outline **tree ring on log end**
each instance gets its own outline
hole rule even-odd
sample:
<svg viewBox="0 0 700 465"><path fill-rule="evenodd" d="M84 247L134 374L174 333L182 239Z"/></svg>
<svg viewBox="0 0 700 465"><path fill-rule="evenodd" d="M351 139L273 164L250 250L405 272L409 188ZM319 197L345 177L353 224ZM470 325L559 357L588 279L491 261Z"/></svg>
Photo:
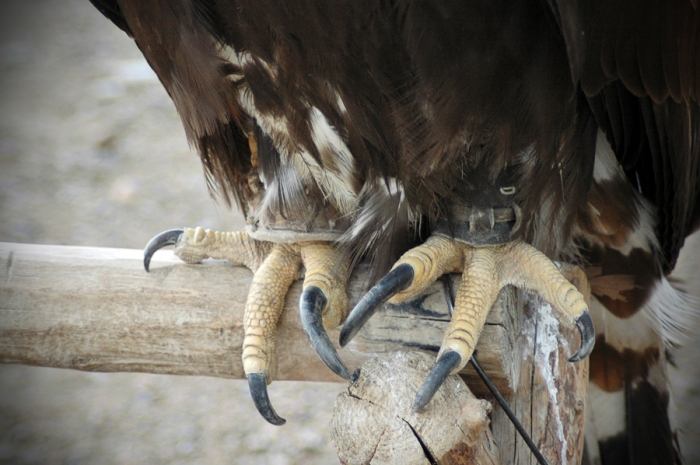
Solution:
<svg viewBox="0 0 700 465"><path fill-rule="evenodd" d="M475 398L466 385L458 376L450 376L423 411L416 413L412 410L413 399L435 362L435 356L417 351L403 352L382 355L367 362L360 368L358 378L337 399L330 426L331 435L337 454L343 464L367 464L371 463L394 464L500 464L497 447L489 428L490 404L486 401Z"/></svg>

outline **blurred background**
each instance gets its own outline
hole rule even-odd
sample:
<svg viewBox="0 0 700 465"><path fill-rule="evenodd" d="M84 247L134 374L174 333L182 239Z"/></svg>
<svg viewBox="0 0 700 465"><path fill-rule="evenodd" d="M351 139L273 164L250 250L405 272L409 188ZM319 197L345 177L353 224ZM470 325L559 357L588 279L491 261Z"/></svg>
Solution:
<svg viewBox="0 0 700 465"><path fill-rule="evenodd" d="M3 0L0 7L0 241L45 244L140 248L157 232L175 227L200 226L222 230L243 229L243 215L216 204L207 191L199 159L188 146L172 102L130 39L104 18L85 0ZM0 463L25 464L235 463L256 464L338 464L327 430L335 398L344 388L341 384L282 382L271 384L270 394L278 412L289 421L285 427L272 427L261 419L250 401L246 381L126 373L106 374L0 364ZM689 347L676 353L677 369L672 370L678 407L674 414L682 432L683 450L689 464L700 463L700 338L696 337ZM693 292L700 295L700 235L688 243L675 275Z"/></svg>
<svg viewBox="0 0 700 465"><path fill-rule="evenodd" d="M99 14L87 0L1 1L0 5L0 241L46 244L142 248L153 234L172 227L199 226L222 230L241 230L245 225L241 214L214 203L207 191L199 158L188 146L175 107L130 38ZM280 382L270 385L270 395L279 414L288 420L286 427L269 426L254 409L245 381L142 374L107 374L7 365L0 367L0 462L16 464L306 464L338 463L327 430L336 395L345 387L341 384Z"/></svg>

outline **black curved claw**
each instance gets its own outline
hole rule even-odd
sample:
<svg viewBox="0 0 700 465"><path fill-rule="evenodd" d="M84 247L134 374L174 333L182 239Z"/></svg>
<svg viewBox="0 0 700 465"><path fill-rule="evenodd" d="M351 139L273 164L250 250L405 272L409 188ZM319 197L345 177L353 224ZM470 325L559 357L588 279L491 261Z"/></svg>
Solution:
<svg viewBox="0 0 700 465"><path fill-rule="evenodd" d="M249 373L247 376L251 396L258 411L265 420L274 425L280 426L286 423L286 420L278 416L271 404L268 396L266 376L260 373Z"/></svg>
<svg viewBox="0 0 700 465"><path fill-rule="evenodd" d="M180 229L174 229L162 232L151 239L147 244L144 250L144 266L146 271L148 272L151 258L156 251L168 245L175 245L184 231Z"/></svg>
<svg viewBox="0 0 700 465"><path fill-rule="evenodd" d="M444 382L452 370L456 368L461 362L461 357L456 351L448 350L440 357L426 379L421 386L416 395L413 405L413 411L418 412L426 406L440 387Z"/></svg>
<svg viewBox="0 0 700 465"><path fill-rule="evenodd" d="M365 295L350 313L342 328L339 341L341 346L345 346L359 331L379 307L384 302L397 293L407 288L412 283L414 276L414 270L409 264L402 264L391 271L371 289Z"/></svg>
<svg viewBox="0 0 700 465"><path fill-rule="evenodd" d="M577 362L589 356L593 349L595 344L595 329L590 315L587 309L575 321L581 335L581 346L577 352L568 360L571 362Z"/></svg>
<svg viewBox="0 0 700 465"><path fill-rule="evenodd" d="M314 349L321 359L332 371L348 381L351 381L352 375L339 357L328 336L323 325L322 316L322 311L325 307L327 303L327 297L321 289L315 286L310 286L302 292L300 299L300 314L302 325Z"/></svg>

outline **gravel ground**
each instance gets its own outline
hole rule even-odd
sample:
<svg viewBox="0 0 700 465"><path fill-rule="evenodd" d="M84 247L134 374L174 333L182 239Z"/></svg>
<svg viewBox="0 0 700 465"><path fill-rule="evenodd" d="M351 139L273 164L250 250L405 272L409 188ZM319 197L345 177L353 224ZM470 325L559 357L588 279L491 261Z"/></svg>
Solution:
<svg viewBox="0 0 700 465"><path fill-rule="evenodd" d="M155 232L183 225L229 230L243 227L241 214L218 206L209 198L197 156L189 149L173 105L129 38L101 17L86 0L4 0L0 7L0 241L32 243L141 248ZM103 374L18 366L0 366L0 462L16 464L242 463L249 464L316 464L337 463L326 429L335 398L344 386L335 384L282 382L271 385L271 398L289 424L277 429L261 420L248 397L246 382L206 378L139 374ZM691 439L700 437L700 337L677 355L679 369L673 372L679 401L678 422L685 427L684 448L689 463L700 463L700 448ZM700 281L700 236L695 238L679 267L691 290L698 292Z"/></svg>

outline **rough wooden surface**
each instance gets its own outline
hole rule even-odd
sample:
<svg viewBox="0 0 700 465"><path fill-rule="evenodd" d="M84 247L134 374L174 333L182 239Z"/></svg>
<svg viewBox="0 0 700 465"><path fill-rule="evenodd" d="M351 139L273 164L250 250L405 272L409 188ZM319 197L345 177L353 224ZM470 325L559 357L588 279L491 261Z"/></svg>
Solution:
<svg viewBox="0 0 700 465"><path fill-rule="evenodd" d="M580 337L577 330L559 324L550 305L535 297L523 295L519 299L525 302L525 317L520 338L521 346L521 370L517 393L504 396L511 407L549 464L580 464L582 458L585 429L585 414L589 359L574 363L567 361L579 346ZM495 403L492 419L492 430L500 451L502 464L536 465L536 460L500 406ZM590 291L584 274L579 268L564 266L564 274L584 295L586 302L590 301Z"/></svg>
<svg viewBox="0 0 700 465"><path fill-rule="evenodd" d="M156 253L149 275L142 270L142 252L137 250L28 245L0 243L0 362L68 368L90 371L131 371L241 378L242 312L252 274L246 269L215 260L202 265L184 265L169 250ZM548 305L505 291L490 314L476 350L477 357L503 393L550 463L579 463L582 446L588 361L572 364L567 361L580 340L575 329L560 328ZM437 350L449 319L442 284L437 282L422 298L410 304L384 307L340 354L351 369L380 354L403 350ZM301 329L297 309L300 283L295 283L290 291L278 331L278 379L340 381L316 356ZM532 464L535 460L498 405L492 415L492 430L503 464ZM364 292L366 275L361 271L349 282L352 306ZM483 385L468 368L462 373L477 396L488 396ZM481 443L490 451L491 439L482 438ZM578 285L585 288L585 277L579 276ZM525 312L519 304L530 302ZM459 276L453 276L454 285L459 285ZM337 341L337 329L329 335Z"/></svg>
<svg viewBox="0 0 700 465"><path fill-rule="evenodd" d="M373 317L367 325L347 347L351 350L356 350L361 352L384 353L405 348L422 349L437 353L450 319L443 284L438 280L421 298L403 305L386 305L383 310ZM516 298L516 292L512 289L506 289L501 292L488 317L474 354L495 385L504 393L513 393L517 388L521 369L519 332L522 318L522 302ZM461 373L471 390L477 395L485 395L489 392L469 363ZM363 286L355 286L362 283L362 278L351 283L352 305L356 303L356 297L364 294ZM453 289L457 289L461 281L461 275L455 274L451 276Z"/></svg>
<svg viewBox="0 0 700 465"><path fill-rule="evenodd" d="M149 274L142 269L142 251L135 250L0 243L0 362L108 372L123 371L243 378L241 358L243 308L252 274L249 270L219 261L209 261L201 265L186 265L166 250L155 253ZM436 283L424 297L409 305L389 306L377 314L340 355L353 370L373 356L403 348L437 350L449 320L442 284ZM301 283L295 283L289 293L278 331L278 368L277 379L321 381L340 381L316 356L301 328L297 307ZM504 393L514 392L520 364L513 354L518 332L516 311L500 304L491 313L477 349L479 359ZM361 270L350 282L351 305L364 293L366 276ZM477 391L485 389L479 380L473 384ZM331 340L338 341L336 329L330 333Z"/></svg>
<svg viewBox="0 0 700 465"><path fill-rule="evenodd" d="M371 360L363 365L357 379L337 400L330 426L334 446L342 463L350 465L373 464L429 465L472 464L499 464L498 450L489 427L490 403L475 397L459 377L450 376L423 411L414 413L411 406L415 395L434 363L434 358L420 351L387 353Z"/></svg>
<svg viewBox="0 0 700 465"><path fill-rule="evenodd" d="M480 407L456 378L448 380L428 406L424 414L415 414L409 409L417 391L435 361L432 357L415 353L405 354L400 352L373 360L362 366L360 378L338 399L331 424L331 434L341 461L348 464L417 464L440 463L480 464L490 463L533 465L538 462L500 406L488 396L493 407L489 434L482 434L484 425L475 419L470 409L489 411L491 407ZM578 330L560 326L550 306L537 298L520 293L514 301L525 303L519 336L513 350L521 368L516 392L503 395L549 464L580 464L583 450L586 390L588 379L588 359L573 364L567 360L579 346ZM563 272L583 293L587 301L591 298L585 276L579 269L565 266ZM456 425L459 431L470 431L471 436L455 434L450 428Z"/></svg>

